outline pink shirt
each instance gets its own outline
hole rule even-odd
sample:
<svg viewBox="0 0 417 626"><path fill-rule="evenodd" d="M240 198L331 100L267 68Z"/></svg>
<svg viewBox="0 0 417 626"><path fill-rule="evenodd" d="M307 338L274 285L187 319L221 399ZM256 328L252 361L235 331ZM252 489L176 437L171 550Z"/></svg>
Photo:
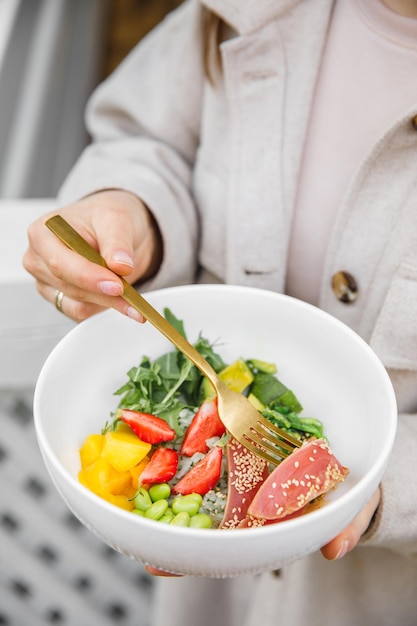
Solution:
<svg viewBox="0 0 417 626"><path fill-rule="evenodd" d="M417 100L417 20L399 15L391 10L380 0L338 0L335 5L322 65L317 84L299 179L299 186L294 213L288 263L286 293L318 305L322 271L328 242L337 213L357 168L388 124Z"/></svg>

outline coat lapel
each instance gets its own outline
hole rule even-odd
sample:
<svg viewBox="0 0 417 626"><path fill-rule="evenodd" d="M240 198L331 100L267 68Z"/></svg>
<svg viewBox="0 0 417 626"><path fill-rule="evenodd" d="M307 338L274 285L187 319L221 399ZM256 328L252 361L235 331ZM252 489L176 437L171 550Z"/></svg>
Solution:
<svg viewBox="0 0 417 626"><path fill-rule="evenodd" d="M317 73L332 4L331 0L324 0L320 3L272 2L261 0L259 6L263 12L262 26L256 30L248 26L254 3L247 3L242 11L246 16L235 17L235 29L245 21L247 33L222 43L222 59L231 130L231 176L228 214L227 281L281 291L284 287L288 239L301 155ZM290 4L295 6L292 10L274 19L276 11ZM224 4L224 13L233 4L232 0ZM213 10L217 0L209 0ZM270 19L266 19L268 8Z"/></svg>
<svg viewBox="0 0 417 626"><path fill-rule="evenodd" d="M239 34L248 34L263 27L272 20L280 16L281 14L300 2L300 0L201 0L202 4L218 15L235 30Z"/></svg>
<svg viewBox="0 0 417 626"><path fill-rule="evenodd" d="M284 98L284 82L281 77L285 71L283 55L279 53L277 24L271 23L261 37L256 34L239 37L226 43L223 47L223 68L230 115L231 135L231 172L228 205L228 282L278 289L281 284L280 272L277 271L278 259L282 257L282 240L279 235L282 230L282 213L276 209L281 202L281 178L279 153L282 145L282 125L279 113L282 109ZM264 46L272 46L274 53L266 55L262 53Z"/></svg>

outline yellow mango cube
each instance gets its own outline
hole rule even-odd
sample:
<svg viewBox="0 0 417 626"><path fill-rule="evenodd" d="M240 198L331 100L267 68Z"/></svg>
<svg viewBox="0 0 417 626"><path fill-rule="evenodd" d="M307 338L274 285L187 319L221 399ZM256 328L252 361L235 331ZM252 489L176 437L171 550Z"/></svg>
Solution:
<svg viewBox="0 0 417 626"><path fill-rule="evenodd" d="M139 486L138 481L139 477L149 462L150 458L147 456L145 456L140 463L133 467L129 470L132 480L132 486L137 490Z"/></svg>
<svg viewBox="0 0 417 626"><path fill-rule="evenodd" d="M131 476L129 472L119 472L114 469L107 460L100 457L87 467L80 470L78 477L81 483L93 492L103 497L110 495L118 495L124 492L127 488L131 486Z"/></svg>
<svg viewBox="0 0 417 626"><path fill-rule="evenodd" d="M219 374L220 379L231 389L241 394L253 381L254 377L252 372L243 359L239 359L234 362L221 371Z"/></svg>
<svg viewBox="0 0 417 626"><path fill-rule="evenodd" d="M128 499L132 499L136 494L137 492L137 488L133 487L132 483L130 482L126 487L121 490L119 494L113 494L116 495L122 495Z"/></svg>
<svg viewBox="0 0 417 626"><path fill-rule="evenodd" d="M117 432L124 432L133 433L133 432L130 426L126 423L122 421L118 421L115 430Z"/></svg>
<svg viewBox="0 0 417 626"><path fill-rule="evenodd" d="M129 501L127 497L123 495L116 495L108 494L110 495L104 496L104 499L112 504L128 511L133 511L134 507L133 501Z"/></svg>
<svg viewBox="0 0 417 626"><path fill-rule="evenodd" d="M253 382L254 376L250 368L243 359L238 359L219 372L219 378L232 390L241 393ZM202 395L205 400L215 396L216 392L214 388L207 378L204 378L202 382Z"/></svg>
<svg viewBox="0 0 417 626"><path fill-rule="evenodd" d="M151 449L151 444L142 441L132 432L116 431L112 431L105 434L103 446L101 453L101 457L109 462L114 469L120 472L124 472L129 470L140 462L148 453Z"/></svg>
<svg viewBox="0 0 417 626"><path fill-rule="evenodd" d="M101 434L92 434L87 436L80 450L80 455L81 467L85 468L94 462L100 456L103 445L104 440L104 436Z"/></svg>

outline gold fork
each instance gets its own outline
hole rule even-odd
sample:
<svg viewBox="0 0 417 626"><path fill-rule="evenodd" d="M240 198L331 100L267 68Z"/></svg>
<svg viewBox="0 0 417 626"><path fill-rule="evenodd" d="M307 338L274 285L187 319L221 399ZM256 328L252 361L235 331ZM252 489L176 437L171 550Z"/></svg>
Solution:
<svg viewBox="0 0 417 626"><path fill-rule="evenodd" d="M245 396L229 389L218 376L211 366L194 347L127 282L124 278L119 276L123 284L123 299L142 314L146 319L183 353L184 353L211 383L215 389L217 394L219 415L229 433L246 448L269 463L277 465L296 448L300 446L300 442L262 416ZM94 263L107 267L104 258L82 238L59 214L46 220L46 226L71 249Z"/></svg>

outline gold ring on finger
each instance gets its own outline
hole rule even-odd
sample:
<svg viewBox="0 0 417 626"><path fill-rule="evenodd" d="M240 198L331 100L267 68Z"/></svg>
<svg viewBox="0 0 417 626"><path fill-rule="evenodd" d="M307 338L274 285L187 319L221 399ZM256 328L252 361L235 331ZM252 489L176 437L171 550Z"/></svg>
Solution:
<svg viewBox="0 0 417 626"><path fill-rule="evenodd" d="M58 311L62 313L63 313L62 303L63 303L64 294L62 291L58 290L57 291L55 297L55 306Z"/></svg>

